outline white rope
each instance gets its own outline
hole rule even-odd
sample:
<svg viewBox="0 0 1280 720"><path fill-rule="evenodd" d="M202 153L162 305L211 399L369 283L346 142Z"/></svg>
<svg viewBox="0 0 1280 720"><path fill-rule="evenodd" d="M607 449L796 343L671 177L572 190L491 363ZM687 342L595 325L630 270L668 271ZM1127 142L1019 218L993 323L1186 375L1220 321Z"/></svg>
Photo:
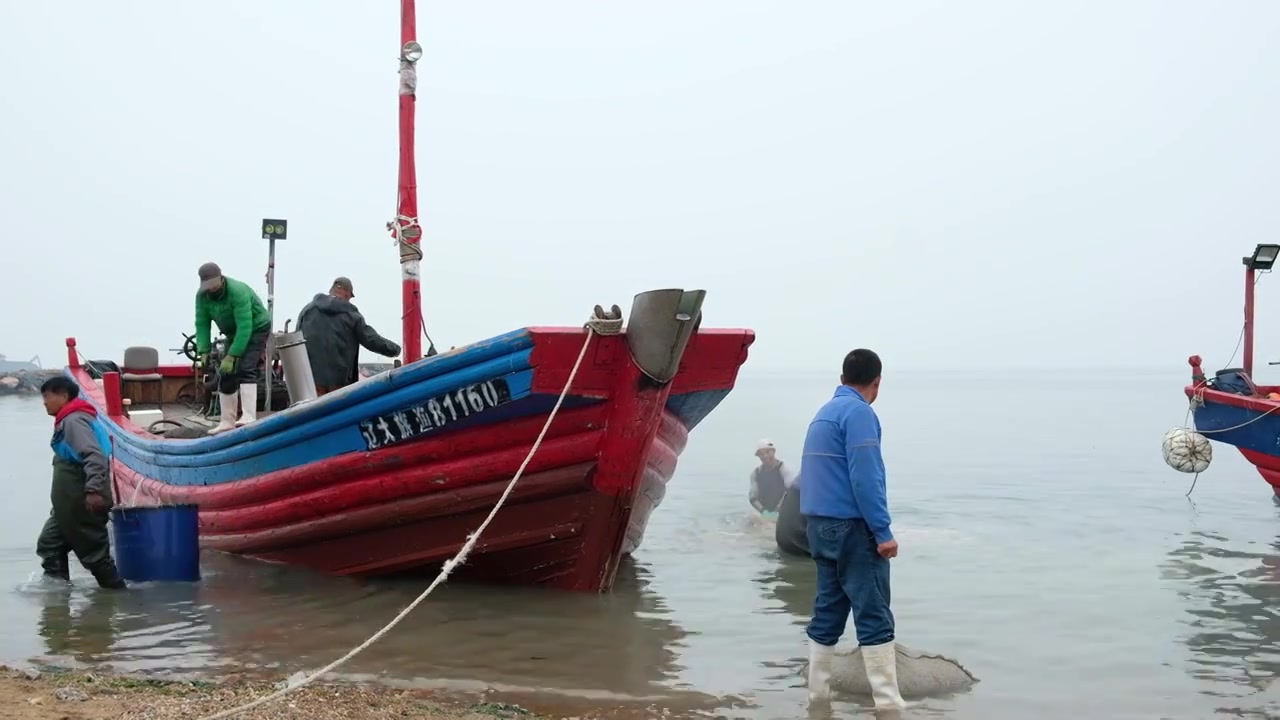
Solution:
<svg viewBox="0 0 1280 720"><path fill-rule="evenodd" d="M423 252L419 243L411 243L405 238L421 238L421 226L418 218L398 214L396 219L387 223L387 227L393 237L393 245L398 246L402 263L411 261L423 259Z"/></svg>
<svg viewBox="0 0 1280 720"><path fill-rule="evenodd" d="M587 330L586 336L564 387L529 452L489 514L477 529L467 537L467 541L455 556L445 563L434 581L413 601L379 631L341 657L297 682L256 700L203 718L200 720L216 720L233 716L275 700L307 685L343 664L378 641L411 612L467 558L481 535L506 501L540 446L572 385L594 335L615 335L620 333L622 328L621 314L615 305L612 313L607 315L597 306L593 315L584 326Z"/></svg>

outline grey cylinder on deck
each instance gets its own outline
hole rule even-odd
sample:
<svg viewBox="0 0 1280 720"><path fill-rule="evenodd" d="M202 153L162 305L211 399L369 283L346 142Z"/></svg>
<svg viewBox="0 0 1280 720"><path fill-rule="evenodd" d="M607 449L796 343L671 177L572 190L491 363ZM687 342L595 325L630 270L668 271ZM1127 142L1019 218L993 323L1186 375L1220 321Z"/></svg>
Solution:
<svg viewBox="0 0 1280 720"><path fill-rule="evenodd" d="M275 335L274 344L281 361L291 405L297 405L317 398L316 387L306 347L306 342L302 332L299 330L291 332L280 332Z"/></svg>

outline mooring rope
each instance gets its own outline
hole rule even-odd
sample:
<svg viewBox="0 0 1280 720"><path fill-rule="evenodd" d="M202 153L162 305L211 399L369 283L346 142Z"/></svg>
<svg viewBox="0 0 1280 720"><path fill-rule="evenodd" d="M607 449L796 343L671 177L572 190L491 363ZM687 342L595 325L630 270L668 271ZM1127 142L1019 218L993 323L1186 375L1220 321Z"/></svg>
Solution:
<svg viewBox="0 0 1280 720"><path fill-rule="evenodd" d="M479 538L508 498L544 439L574 381L594 335L606 336L620 334L623 322L620 312L604 313L598 305L585 326L587 334L564 387L529 452L491 511L478 528L468 536L464 545L454 557L445 563L436 578L422 593L381 629L361 644L334 661L297 682L251 702L207 716L200 720L216 720L233 716L280 698L307 685L345 663L383 637L430 595L471 552Z"/></svg>

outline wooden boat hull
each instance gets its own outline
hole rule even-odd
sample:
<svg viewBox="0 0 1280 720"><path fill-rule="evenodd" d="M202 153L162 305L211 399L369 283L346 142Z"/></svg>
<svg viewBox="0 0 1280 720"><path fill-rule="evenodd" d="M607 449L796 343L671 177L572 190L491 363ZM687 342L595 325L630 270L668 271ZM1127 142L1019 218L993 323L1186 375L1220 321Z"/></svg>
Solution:
<svg viewBox="0 0 1280 720"><path fill-rule="evenodd" d="M1280 401L1268 399L1266 394L1280 390L1280 388L1259 388L1261 395L1247 396L1215 390L1199 385L1187 385L1184 392L1194 400L1193 414L1196 429L1214 441L1235 447L1254 466L1276 495L1280 496L1280 407ZM1196 397L1201 399L1199 403L1194 403Z"/></svg>
<svg viewBox="0 0 1280 720"><path fill-rule="evenodd" d="M122 415L106 415L111 433L117 502L142 505L188 501L199 505L203 546L334 574L367 576L431 571L455 554L492 508L530 449L567 379L586 334L579 328L527 328L399 368L219 435L189 440L157 439ZM754 336L750 330L703 330L691 336L673 380L659 384L639 369L623 335L595 337L562 408L515 489L455 576L599 592L609 590L620 557L641 545L649 514L658 506L690 432L731 390ZM67 370L101 409L110 408L105 390L75 363ZM161 368L167 377L190 380L190 368Z"/></svg>

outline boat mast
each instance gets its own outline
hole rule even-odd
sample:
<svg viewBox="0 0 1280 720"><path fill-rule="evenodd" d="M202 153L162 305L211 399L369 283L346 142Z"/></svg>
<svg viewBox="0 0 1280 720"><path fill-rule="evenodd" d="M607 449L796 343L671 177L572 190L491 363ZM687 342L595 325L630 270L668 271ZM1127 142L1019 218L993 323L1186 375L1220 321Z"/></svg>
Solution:
<svg viewBox="0 0 1280 720"><path fill-rule="evenodd" d="M424 53L416 40L416 23L415 0L401 0L401 39L399 95L399 157L397 215L389 227L398 244L402 270L403 336L403 358L405 365L421 359L421 342L425 329L422 313L419 275L422 252L420 247L421 229L418 217L414 139L416 95L416 63Z"/></svg>
<svg viewBox="0 0 1280 720"><path fill-rule="evenodd" d="M1251 262L1251 258L1245 257L1244 325L1242 330L1243 342L1243 368L1247 376L1252 380L1253 376L1254 343L1255 288L1257 280L1257 272Z"/></svg>

